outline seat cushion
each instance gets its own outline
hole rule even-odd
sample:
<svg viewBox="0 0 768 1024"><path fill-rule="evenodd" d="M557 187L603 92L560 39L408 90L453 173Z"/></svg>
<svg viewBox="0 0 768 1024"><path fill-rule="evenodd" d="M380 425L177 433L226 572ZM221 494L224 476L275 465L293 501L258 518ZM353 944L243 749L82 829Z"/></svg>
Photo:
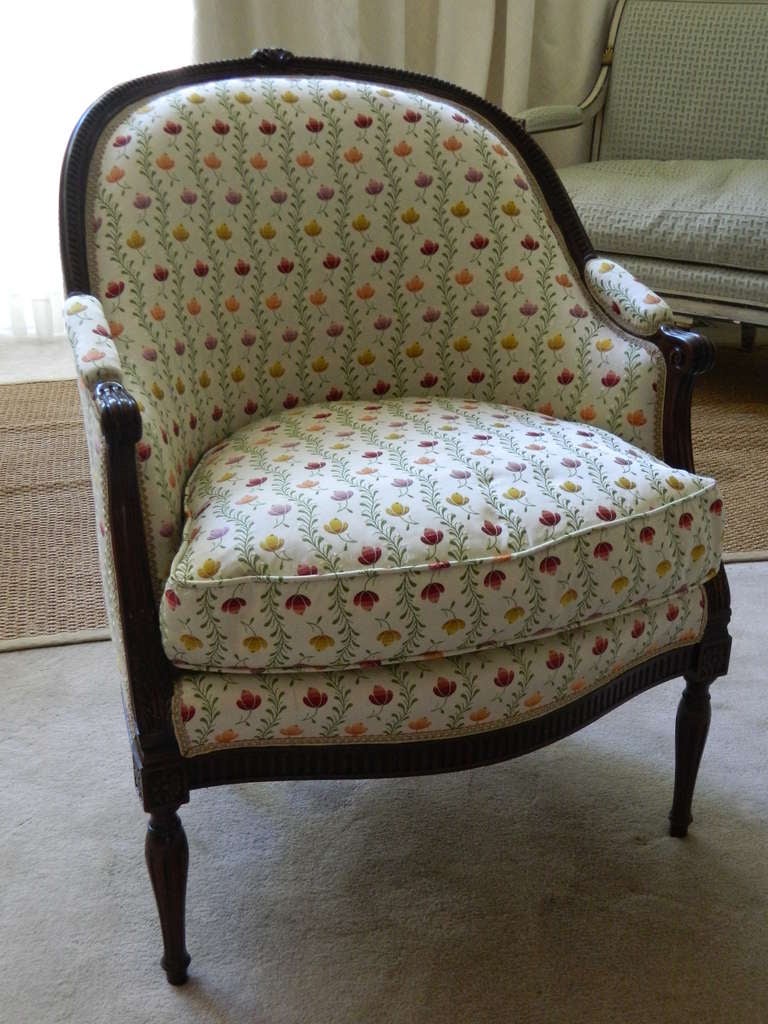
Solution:
<svg viewBox="0 0 768 1024"><path fill-rule="evenodd" d="M160 608L166 654L178 666L225 671L291 671L417 660L512 643L608 616L637 603L662 601L683 586L695 585L715 570L720 560L720 504L714 481L671 469L646 453L604 431L499 404L440 398L306 406L246 426L206 454L189 479L186 495L187 522ZM605 387L622 386L607 373Z"/></svg>
<svg viewBox="0 0 768 1024"><path fill-rule="evenodd" d="M768 160L606 160L563 168L560 175L597 251L763 272L768 272Z"/></svg>

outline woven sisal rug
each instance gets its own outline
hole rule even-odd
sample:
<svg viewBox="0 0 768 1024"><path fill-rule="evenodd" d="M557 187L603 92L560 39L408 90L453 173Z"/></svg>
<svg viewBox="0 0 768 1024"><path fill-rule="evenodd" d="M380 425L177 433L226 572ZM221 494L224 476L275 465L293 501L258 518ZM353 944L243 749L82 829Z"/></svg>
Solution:
<svg viewBox="0 0 768 1024"><path fill-rule="evenodd" d="M0 573L4 594L0 609L0 650L106 637L106 622L96 550L95 528L86 449L76 385L72 380L0 386L0 515L4 539L0 549ZM721 482L726 508L725 548L731 557L768 558L768 504L755 498L768 492L768 348L751 353L720 348L717 369L698 384L694 402L694 447L698 471L715 476Z"/></svg>

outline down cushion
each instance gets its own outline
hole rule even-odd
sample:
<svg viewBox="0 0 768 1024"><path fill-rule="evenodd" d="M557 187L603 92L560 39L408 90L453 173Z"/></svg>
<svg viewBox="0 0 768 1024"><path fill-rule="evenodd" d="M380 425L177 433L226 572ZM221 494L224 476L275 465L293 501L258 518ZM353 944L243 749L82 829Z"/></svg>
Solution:
<svg viewBox="0 0 768 1024"><path fill-rule="evenodd" d="M444 398L307 405L243 427L204 456L186 484L186 527L160 604L165 653L178 666L219 671L284 671L344 668L369 663L412 661L515 643L611 616L634 605L657 603L713 574L720 562L720 500L713 480L676 470L606 431L503 405Z"/></svg>

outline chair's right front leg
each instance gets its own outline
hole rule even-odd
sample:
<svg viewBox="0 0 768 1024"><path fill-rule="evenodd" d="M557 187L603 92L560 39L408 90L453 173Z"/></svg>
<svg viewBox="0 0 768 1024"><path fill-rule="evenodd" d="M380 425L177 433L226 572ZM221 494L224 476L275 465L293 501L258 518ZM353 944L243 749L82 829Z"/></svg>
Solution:
<svg viewBox="0 0 768 1024"><path fill-rule="evenodd" d="M181 986L187 979L187 970L190 960L185 943L185 906L188 860L188 844L181 821L177 813L178 805L151 809L145 844L146 860L158 908L163 938L164 950L162 965L171 984Z"/></svg>

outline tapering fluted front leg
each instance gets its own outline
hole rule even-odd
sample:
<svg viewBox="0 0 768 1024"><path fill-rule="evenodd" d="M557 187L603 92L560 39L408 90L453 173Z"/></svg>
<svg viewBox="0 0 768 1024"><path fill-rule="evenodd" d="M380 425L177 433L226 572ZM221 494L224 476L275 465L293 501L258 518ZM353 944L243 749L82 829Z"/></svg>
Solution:
<svg viewBox="0 0 768 1024"><path fill-rule="evenodd" d="M692 819L691 808L696 779L709 728L711 713L709 687L712 680L702 681L686 675L686 686L679 703L676 721L676 760L673 805L670 814L670 836L685 837Z"/></svg>
<svg viewBox="0 0 768 1024"><path fill-rule="evenodd" d="M187 981L187 970L190 960L185 944L185 905L188 859L188 846L186 836L175 807L163 807L151 812L147 832L145 848L147 864L158 908L163 938L164 950L162 965L171 984L180 985Z"/></svg>

